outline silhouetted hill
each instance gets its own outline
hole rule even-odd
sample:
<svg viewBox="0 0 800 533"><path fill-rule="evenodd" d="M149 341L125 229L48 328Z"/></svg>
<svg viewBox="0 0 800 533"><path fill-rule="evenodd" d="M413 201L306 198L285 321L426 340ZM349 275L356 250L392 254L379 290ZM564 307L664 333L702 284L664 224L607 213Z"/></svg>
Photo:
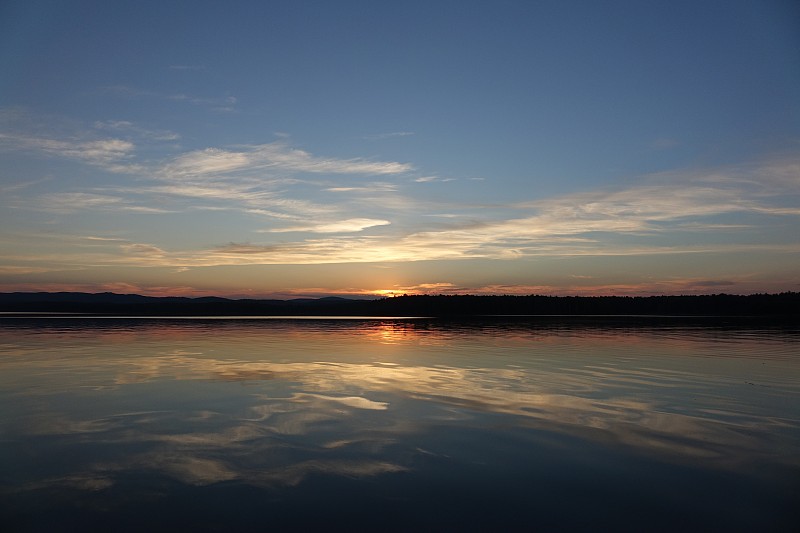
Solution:
<svg viewBox="0 0 800 533"><path fill-rule="evenodd" d="M218 297L155 297L132 294L59 292L55 293L0 293L0 312L82 313L145 316L213 316L253 316L304 315L423 316L454 317L489 315L592 315L727 316L774 316L797 318L800 314L800 293L787 292L782 294L674 296L627 297L607 296L598 297L510 296L426 296L404 296L374 300L360 300L335 297L282 300L229 299Z"/></svg>

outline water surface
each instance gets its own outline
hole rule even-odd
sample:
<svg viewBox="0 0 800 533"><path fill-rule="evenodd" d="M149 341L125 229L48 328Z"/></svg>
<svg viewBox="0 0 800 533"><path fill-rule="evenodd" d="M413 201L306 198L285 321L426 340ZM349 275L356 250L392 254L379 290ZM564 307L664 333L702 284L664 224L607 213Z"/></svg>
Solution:
<svg viewBox="0 0 800 533"><path fill-rule="evenodd" d="M793 530L800 514L800 331L795 327L746 326L715 321L513 318L451 322L426 319L278 320L27 318L0 318L0 521L15 530L84 531L88 527L121 530L305 530L335 526L358 530L597 530Z"/></svg>

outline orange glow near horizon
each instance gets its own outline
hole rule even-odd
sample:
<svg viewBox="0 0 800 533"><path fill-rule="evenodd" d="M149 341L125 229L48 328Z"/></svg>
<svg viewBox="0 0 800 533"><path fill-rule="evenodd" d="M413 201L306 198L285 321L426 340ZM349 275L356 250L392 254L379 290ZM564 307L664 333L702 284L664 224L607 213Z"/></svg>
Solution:
<svg viewBox="0 0 800 533"><path fill-rule="evenodd" d="M379 297L377 298L422 295L486 295L599 296L625 296L696 295L725 293L743 295L762 293L776 294L787 290L765 283L739 281L735 284L720 286L709 286L695 279L672 279L645 283L622 284L566 285L495 285L468 287L447 283L430 283L375 289L349 286L339 287L257 288L236 289L231 287L215 286L211 279L201 287L189 284L179 286L151 285L144 283L0 283L0 292L66 292L136 294L155 297L183 297L192 298L213 296L234 299L271 299L316 298L330 296L350 298Z"/></svg>
<svg viewBox="0 0 800 533"><path fill-rule="evenodd" d="M379 289L371 291L371 293L377 296L388 297L393 297L398 296L403 294L398 291L390 289Z"/></svg>

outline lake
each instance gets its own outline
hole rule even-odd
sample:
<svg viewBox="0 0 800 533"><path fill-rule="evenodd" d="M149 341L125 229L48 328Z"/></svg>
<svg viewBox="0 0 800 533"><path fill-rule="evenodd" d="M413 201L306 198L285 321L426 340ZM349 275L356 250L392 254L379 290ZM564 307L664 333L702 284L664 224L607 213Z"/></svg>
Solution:
<svg viewBox="0 0 800 533"><path fill-rule="evenodd" d="M30 318L0 317L0 520L5 531L209 531L328 530L411 531L614 530L659 531L794 531L800 522L800 330L796 325L748 324L731 319L503 317L458 321L428 319Z"/></svg>

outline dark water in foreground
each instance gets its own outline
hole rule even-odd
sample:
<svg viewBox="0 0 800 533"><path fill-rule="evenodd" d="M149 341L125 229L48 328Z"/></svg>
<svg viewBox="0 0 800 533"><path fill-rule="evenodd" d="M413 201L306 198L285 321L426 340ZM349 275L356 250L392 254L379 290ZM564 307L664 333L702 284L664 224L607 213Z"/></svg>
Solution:
<svg viewBox="0 0 800 533"><path fill-rule="evenodd" d="M538 318L456 322L418 320L0 319L0 528L11 531L280 530L638 530L793 531L800 518L800 329L729 326L716 322L563 320Z"/></svg>

